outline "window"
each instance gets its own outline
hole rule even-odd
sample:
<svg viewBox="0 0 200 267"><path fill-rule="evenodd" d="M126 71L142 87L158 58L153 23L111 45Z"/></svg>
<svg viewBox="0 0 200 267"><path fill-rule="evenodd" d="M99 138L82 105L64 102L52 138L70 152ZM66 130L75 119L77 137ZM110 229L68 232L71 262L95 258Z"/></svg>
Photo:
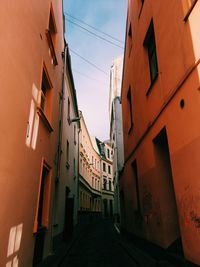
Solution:
<svg viewBox="0 0 200 267"><path fill-rule="evenodd" d="M187 20L195 5L197 1L198 0L182 0L183 5L183 9L185 18L184 17L185 22Z"/></svg>
<svg viewBox="0 0 200 267"><path fill-rule="evenodd" d="M74 143L76 146L76 125L74 125Z"/></svg>
<svg viewBox="0 0 200 267"><path fill-rule="evenodd" d="M42 172L40 179L40 183L38 193L38 199L36 213L34 225L34 232L37 232L39 227L48 227L49 213L50 203L51 183L51 169L49 165L43 160L42 163Z"/></svg>
<svg viewBox="0 0 200 267"><path fill-rule="evenodd" d="M107 157L110 158L110 151L111 150L107 149Z"/></svg>
<svg viewBox="0 0 200 267"><path fill-rule="evenodd" d="M49 20L48 29L46 31L46 35L50 50L54 66L58 64L55 51L56 34L57 34L56 26L54 17L52 5L50 9Z"/></svg>
<svg viewBox="0 0 200 267"><path fill-rule="evenodd" d="M128 52L129 58L131 53L132 47L132 27L130 22L128 33Z"/></svg>
<svg viewBox="0 0 200 267"><path fill-rule="evenodd" d="M66 146L66 167L69 168L70 167L69 160L69 143L67 139Z"/></svg>
<svg viewBox="0 0 200 267"><path fill-rule="evenodd" d="M68 96L68 101L67 114L67 118L69 125L70 123L70 101Z"/></svg>
<svg viewBox="0 0 200 267"><path fill-rule="evenodd" d="M132 97L131 92L131 88L130 86L127 94L128 110L128 115L127 113L128 121L128 132L129 134L132 129L133 125L133 121L132 108Z"/></svg>
<svg viewBox="0 0 200 267"><path fill-rule="evenodd" d="M108 167L108 173L111 174L111 168L109 164Z"/></svg>
<svg viewBox="0 0 200 267"><path fill-rule="evenodd" d="M106 190L107 181L104 177L103 182L103 189Z"/></svg>
<svg viewBox="0 0 200 267"><path fill-rule="evenodd" d="M51 114L51 100L52 88L50 80L46 69L44 65L43 70L42 77L41 90L40 107L41 110L48 120L50 120Z"/></svg>
<svg viewBox="0 0 200 267"><path fill-rule="evenodd" d="M151 84L155 81L158 75L158 66L157 61L156 46L154 30L153 21L152 19L146 35L144 42L144 46L146 49L148 53L149 66L150 70L150 74Z"/></svg>
<svg viewBox="0 0 200 267"><path fill-rule="evenodd" d="M103 171L106 172L106 165L103 161Z"/></svg>
<svg viewBox="0 0 200 267"><path fill-rule="evenodd" d="M94 187L94 177L92 177L92 187Z"/></svg>

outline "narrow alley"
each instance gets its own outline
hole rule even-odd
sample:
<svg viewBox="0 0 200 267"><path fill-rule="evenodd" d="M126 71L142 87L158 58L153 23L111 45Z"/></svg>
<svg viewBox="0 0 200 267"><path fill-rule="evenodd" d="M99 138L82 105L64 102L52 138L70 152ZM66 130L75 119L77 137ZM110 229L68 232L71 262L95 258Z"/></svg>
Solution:
<svg viewBox="0 0 200 267"><path fill-rule="evenodd" d="M137 237L133 238L124 234L120 233L119 227L115 225L111 219L96 219L88 216L88 220L84 223L78 224L71 239L67 241L67 242L44 261L35 267L110 267L114 266L119 267L195 267L196 265L186 261L183 256L178 255L172 252L163 250L156 246L143 240L139 240Z"/></svg>
<svg viewBox="0 0 200 267"><path fill-rule="evenodd" d="M0 10L1 40L0 85L0 121L1 125L0 140L0 267L189 267L200 266L200 184L199 180L200 168L200 37L200 0L174 0L166 1L144 0L45 0L41 1L29 0L10 1L2 0Z"/></svg>

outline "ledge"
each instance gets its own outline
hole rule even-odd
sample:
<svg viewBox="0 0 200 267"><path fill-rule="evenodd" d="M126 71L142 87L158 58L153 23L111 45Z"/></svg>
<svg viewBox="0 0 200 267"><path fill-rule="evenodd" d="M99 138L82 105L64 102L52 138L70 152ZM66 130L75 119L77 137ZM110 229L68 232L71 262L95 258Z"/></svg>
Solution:
<svg viewBox="0 0 200 267"><path fill-rule="evenodd" d="M42 120L47 129L50 133L53 132L53 129L48 119L41 108L39 107L37 107L37 112Z"/></svg>

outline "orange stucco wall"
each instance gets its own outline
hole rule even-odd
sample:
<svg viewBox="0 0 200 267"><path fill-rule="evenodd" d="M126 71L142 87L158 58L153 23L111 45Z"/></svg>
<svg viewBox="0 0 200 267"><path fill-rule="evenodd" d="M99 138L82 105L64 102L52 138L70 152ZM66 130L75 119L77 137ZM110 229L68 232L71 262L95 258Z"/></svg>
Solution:
<svg viewBox="0 0 200 267"><path fill-rule="evenodd" d="M1 151L0 162L0 217L1 227L0 231L1 249L0 258L1 266L5 266L7 262L12 261L16 255L19 261L19 266L27 267L32 266L34 239L33 230L38 194L42 157L52 167L52 180L55 174L55 169L54 161L57 145L59 106L59 91L61 90L62 64L61 51L63 51L63 32L62 9L62 1L52 1L57 29L57 42L55 48L58 62L57 66L52 65L51 58L45 32L48 26L49 13L51 1L45 0L40 2L20 0L14 3L6 1L2 1L0 10L1 38L0 46L1 52L0 77L1 91L0 119L1 123L0 142ZM26 145L26 138L27 126L31 101L33 99L32 90L33 83L40 90L43 61L45 64L53 86L52 90L52 114L50 123L54 131L50 133L39 116L39 124L36 147L35 150ZM19 249L7 257L10 228L23 223L21 241ZM49 229L47 230L45 243L44 256L49 252L50 227L51 223L49 223Z"/></svg>
<svg viewBox="0 0 200 267"><path fill-rule="evenodd" d="M195 37L198 31L195 26L199 20L197 14L200 9L199 1L194 7L188 19L184 21L185 15L181 1L144 1L143 8L140 1L129 0L127 27L127 32L131 23L132 29L132 48L130 53L130 40L126 39L126 45L122 92L123 125L124 135L125 162L124 171L121 178L121 189L123 193L124 202L121 206L123 210L122 226L127 230L143 237L165 248L169 246L180 236L182 241L185 257L191 261L200 264L200 259L198 249L200 243L199 230L200 203L199 196L200 185L198 175L200 171L199 156L200 135L199 112L200 97L199 92L199 61L200 51L197 47ZM158 65L158 77L147 95L150 84L149 64L147 52L143 44L145 36L152 18L153 17ZM157 154L154 139L165 126L167 136L172 176L166 178L162 168L166 168L167 161L159 162L159 154ZM131 165L135 159L137 163L139 190L139 195L141 206L141 214L137 215L136 204L136 188ZM127 93L130 86L132 94L133 129L128 134L128 119L127 114L129 110L127 99ZM184 99L184 108L179 104ZM172 192L170 188L174 188L175 196ZM178 220L175 213L177 207ZM168 185L170 179L172 184Z"/></svg>

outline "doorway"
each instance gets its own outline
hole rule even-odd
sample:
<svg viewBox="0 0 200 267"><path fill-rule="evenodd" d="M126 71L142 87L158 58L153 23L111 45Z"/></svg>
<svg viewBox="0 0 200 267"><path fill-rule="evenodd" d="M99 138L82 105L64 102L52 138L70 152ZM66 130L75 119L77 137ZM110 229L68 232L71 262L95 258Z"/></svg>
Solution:
<svg viewBox="0 0 200 267"><path fill-rule="evenodd" d="M42 261L43 256L43 252L45 239L45 235L48 224L49 208L51 184L50 181L50 168L43 160L42 167L42 171L41 180L39 188L39 194L37 208L36 216L37 228L35 234L35 242L34 251L33 262L33 266Z"/></svg>
<svg viewBox="0 0 200 267"><path fill-rule="evenodd" d="M154 185L159 189L158 193L158 197L160 202L160 214L162 222L162 246L167 247L180 238L180 234L178 214L173 180L169 149L166 129L165 126L153 140L154 145L156 173L157 173L157 179Z"/></svg>

